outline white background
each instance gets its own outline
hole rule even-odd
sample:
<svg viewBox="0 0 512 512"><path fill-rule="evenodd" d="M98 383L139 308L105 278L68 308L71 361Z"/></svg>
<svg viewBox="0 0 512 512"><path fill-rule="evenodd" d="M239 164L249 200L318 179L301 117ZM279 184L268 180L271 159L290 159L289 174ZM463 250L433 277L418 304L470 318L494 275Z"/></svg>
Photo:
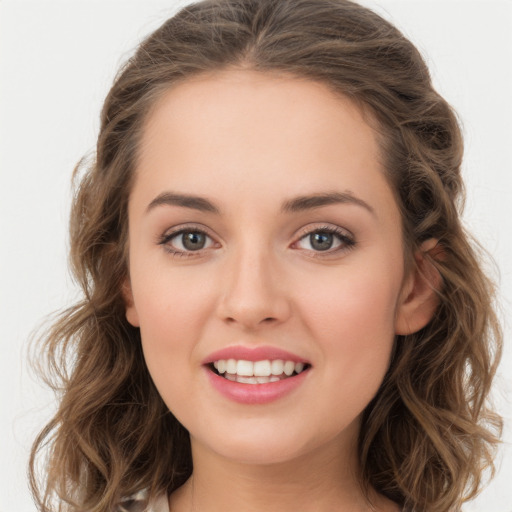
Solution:
<svg viewBox="0 0 512 512"><path fill-rule="evenodd" d="M80 157L93 150L101 104L120 63L129 55L140 39L154 29L184 1L56 0L0 0L0 344L0 512L22 512L35 510L27 489L25 472L30 442L54 409L53 397L28 370L26 352L29 335L49 313L70 303L75 293L66 268L67 238L66 229L70 198L70 173ZM363 2L396 23L418 46L429 63L438 90L458 109L464 128L467 145L464 170L468 193L465 222L497 261L507 345L493 395L507 422L498 476L476 501L465 506L464 512L512 512L512 378L512 357L510 317L512 298L512 127L512 0L383 0Z"/></svg>

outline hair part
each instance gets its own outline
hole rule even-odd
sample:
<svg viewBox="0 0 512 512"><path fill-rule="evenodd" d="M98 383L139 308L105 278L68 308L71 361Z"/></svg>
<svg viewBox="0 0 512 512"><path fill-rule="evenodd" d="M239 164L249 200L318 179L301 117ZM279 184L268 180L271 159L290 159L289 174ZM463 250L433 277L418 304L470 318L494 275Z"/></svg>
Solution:
<svg viewBox="0 0 512 512"><path fill-rule="evenodd" d="M402 214L405 251L411 265L413 252L429 237L438 240L441 257L425 256L443 277L436 316L422 331L406 336L397 336L389 370L376 396L364 411L359 441L362 488L372 488L410 510L448 512L479 492L484 468L493 469L493 455L502 423L486 402L501 350L501 333L493 308L494 287L482 271L479 255L459 222L464 193L460 172L463 150L461 133L454 111L433 88L427 67L417 49L392 25L368 9L347 0L207 0L185 7L146 39L118 75L104 103L95 161L75 169L75 195L70 221L72 271L83 292L83 301L64 311L40 343L60 399L58 411L33 444L30 481L40 511L50 511L55 500L59 511L111 511L120 498L148 488L150 496L175 490L191 475L192 465L188 434L166 407L153 384L144 361L139 331L127 323L122 290L128 276L127 210L144 123L162 94L174 85L198 75L234 67L270 73L283 73L320 82L357 103L378 135L384 168ZM37 455L48 450L47 479L39 485L35 470Z"/></svg>

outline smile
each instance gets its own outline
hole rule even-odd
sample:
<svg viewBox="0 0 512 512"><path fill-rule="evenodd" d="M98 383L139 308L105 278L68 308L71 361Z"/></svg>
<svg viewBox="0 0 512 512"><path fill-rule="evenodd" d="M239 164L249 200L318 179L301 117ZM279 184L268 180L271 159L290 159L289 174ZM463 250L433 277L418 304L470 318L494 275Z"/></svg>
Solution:
<svg viewBox="0 0 512 512"><path fill-rule="evenodd" d="M222 395L232 401L244 404L263 404L275 401L295 392L307 380L312 368L312 364L302 356L286 351L274 346L264 346L250 347L242 345L234 345L214 352L204 359L202 363L207 377L212 387Z"/></svg>
<svg viewBox="0 0 512 512"><path fill-rule="evenodd" d="M226 379L230 381L246 384L265 384L277 382L292 376L301 374L309 365L301 362L296 362L289 360L283 360L279 359L273 360L268 359L256 361L229 359L220 359L212 363L212 370Z"/></svg>

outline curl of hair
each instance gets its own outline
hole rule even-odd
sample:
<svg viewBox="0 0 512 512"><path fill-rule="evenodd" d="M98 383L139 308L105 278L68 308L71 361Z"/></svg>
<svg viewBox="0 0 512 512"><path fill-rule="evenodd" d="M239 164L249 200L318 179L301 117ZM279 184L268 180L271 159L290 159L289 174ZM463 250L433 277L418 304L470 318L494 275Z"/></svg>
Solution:
<svg viewBox="0 0 512 512"><path fill-rule="evenodd" d="M61 510L97 512L113 510L120 498L147 488L151 497L163 491L170 493L187 479L192 470L188 433L169 412L152 383L142 355L139 331L127 324L122 290L127 277L127 205L137 159L137 148L146 117L163 93L175 84L198 74L233 67L286 74L318 81L359 104L378 134L384 167L402 213L406 258L413 265L411 255L423 240L437 238L440 257L431 259L443 280L437 313L428 326L413 335L397 337L390 367L381 388L364 412L359 443L362 488L371 487L414 512L455 510L479 491L484 469L493 469L493 456L500 430L500 419L486 404L501 349L501 334L493 308L494 287L482 271L477 253L460 223L463 190L461 178L462 140L457 120L450 106L433 88L426 65L415 47L392 25L369 10L347 0L208 0L187 6L146 39L118 75L103 107L95 161L75 170L76 190L70 222L72 271L83 291L83 301L63 312L42 341L47 360L47 373L60 397L58 412L34 442L30 469L32 489L40 511ZM47 454L46 480L41 486L36 475L36 459L45 450Z"/></svg>

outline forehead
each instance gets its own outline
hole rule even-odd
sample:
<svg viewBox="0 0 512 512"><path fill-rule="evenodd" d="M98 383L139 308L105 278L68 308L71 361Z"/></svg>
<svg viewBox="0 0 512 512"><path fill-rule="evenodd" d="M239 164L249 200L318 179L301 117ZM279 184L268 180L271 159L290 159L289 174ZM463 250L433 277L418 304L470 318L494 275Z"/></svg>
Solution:
<svg viewBox="0 0 512 512"><path fill-rule="evenodd" d="M217 194L220 199L233 197L250 202L255 198L274 198L280 201L284 195L294 196L308 194L314 189L347 191L388 200L391 193L384 175L375 134L357 105L346 97L335 93L324 84L296 77L245 70L227 70L197 77L174 86L162 95L147 118L143 134L135 188L144 189L148 199L168 188L180 188L180 192Z"/></svg>
<svg viewBox="0 0 512 512"><path fill-rule="evenodd" d="M146 120L142 148L142 156L149 158L156 145L172 143L171 134L176 141L193 136L205 146L217 147L222 143L237 145L246 152L258 143L265 144L265 148L269 153L274 144L288 143L297 148L303 147L304 141L318 144L323 138L326 146L337 138L336 143L341 147L352 146L354 156L362 146L368 156L379 158L379 153L375 138L375 133L366 121L369 116L367 111L364 117L362 111L353 101L322 83L284 73L271 73L237 69L230 69L203 74L174 85L156 102Z"/></svg>

